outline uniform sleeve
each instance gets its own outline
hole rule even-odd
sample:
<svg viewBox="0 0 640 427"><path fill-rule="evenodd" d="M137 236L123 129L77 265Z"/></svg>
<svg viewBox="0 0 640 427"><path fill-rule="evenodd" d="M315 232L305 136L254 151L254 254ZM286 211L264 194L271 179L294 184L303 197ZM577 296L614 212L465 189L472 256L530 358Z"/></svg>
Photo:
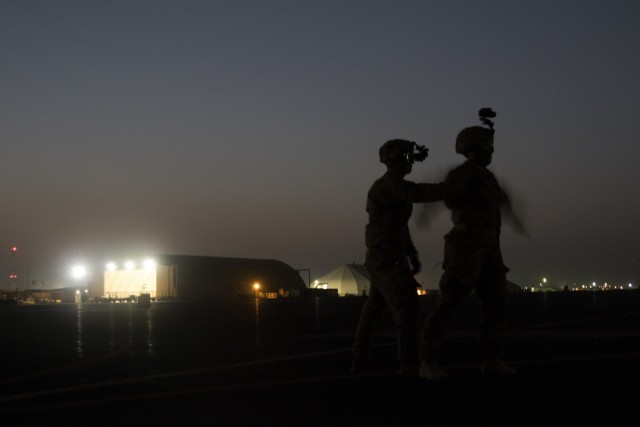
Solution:
<svg viewBox="0 0 640 427"><path fill-rule="evenodd" d="M370 189L368 197L369 202L381 206L391 206L403 203L410 202L411 187L413 186L413 183L406 181L395 183L387 179L379 179Z"/></svg>
<svg viewBox="0 0 640 427"><path fill-rule="evenodd" d="M410 201L414 203L425 202L434 202L438 201L443 200L444 196L444 183L436 183L432 184L428 183L416 183L410 188L408 197Z"/></svg>
<svg viewBox="0 0 640 427"><path fill-rule="evenodd" d="M467 168L456 168L448 173L444 183L444 200L447 207L452 208L458 208L464 205L464 204L467 199L467 194L473 179Z"/></svg>

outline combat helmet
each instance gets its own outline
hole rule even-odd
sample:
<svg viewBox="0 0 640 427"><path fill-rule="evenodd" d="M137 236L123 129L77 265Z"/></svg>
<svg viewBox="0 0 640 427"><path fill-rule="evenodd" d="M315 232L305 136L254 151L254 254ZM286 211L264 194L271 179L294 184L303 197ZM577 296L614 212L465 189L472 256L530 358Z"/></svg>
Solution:
<svg viewBox="0 0 640 427"><path fill-rule="evenodd" d="M408 164L413 163L413 150L415 142L401 139L393 139L385 142L379 149L379 158L381 163L388 164Z"/></svg>
<svg viewBox="0 0 640 427"><path fill-rule="evenodd" d="M472 126L463 129L457 136L455 147L456 152L465 155L472 151L477 150L493 152L493 137L494 133L492 129L480 126Z"/></svg>

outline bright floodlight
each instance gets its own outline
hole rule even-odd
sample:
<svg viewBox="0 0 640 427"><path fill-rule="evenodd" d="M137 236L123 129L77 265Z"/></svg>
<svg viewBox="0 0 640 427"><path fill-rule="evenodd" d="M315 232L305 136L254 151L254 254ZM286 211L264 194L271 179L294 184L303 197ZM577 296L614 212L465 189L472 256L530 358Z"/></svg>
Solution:
<svg viewBox="0 0 640 427"><path fill-rule="evenodd" d="M156 267L156 262L152 259L145 259L143 263L144 269L149 270L154 270Z"/></svg>
<svg viewBox="0 0 640 427"><path fill-rule="evenodd" d="M126 261L124 264L125 269L128 270L133 270L135 267L135 263L132 261Z"/></svg>
<svg viewBox="0 0 640 427"><path fill-rule="evenodd" d="M74 278L79 279L85 278L87 274L87 270L86 267L81 265L77 265L77 266L72 267L71 273Z"/></svg>
<svg viewBox="0 0 640 427"><path fill-rule="evenodd" d="M108 271L112 271L116 270L117 265L113 262L110 262L106 264L106 268Z"/></svg>
<svg viewBox="0 0 640 427"><path fill-rule="evenodd" d="M261 286L260 283L256 282L253 286L255 290L259 290Z"/></svg>

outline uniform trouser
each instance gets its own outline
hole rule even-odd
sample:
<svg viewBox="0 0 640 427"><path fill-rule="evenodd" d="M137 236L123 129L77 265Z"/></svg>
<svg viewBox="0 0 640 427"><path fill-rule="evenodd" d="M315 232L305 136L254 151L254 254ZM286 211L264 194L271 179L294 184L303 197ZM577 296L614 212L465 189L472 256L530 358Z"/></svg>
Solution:
<svg viewBox="0 0 640 427"><path fill-rule="evenodd" d="M409 362L417 360L418 325L419 303L415 282L406 257L398 261L394 260L382 251L368 250L366 260L366 265L370 275L370 287L369 294L363 306L356 331L353 352L356 357L369 357L375 332L375 324L384 310L388 308L393 318L397 331L397 341L398 359L402 362Z"/></svg>
<svg viewBox="0 0 640 427"><path fill-rule="evenodd" d="M482 318L480 337L484 360L500 358L502 353L502 338L504 334L506 314L505 302L506 288L506 271L497 239L478 238L461 235L448 235L445 242L444 259L443 265L444 271L439 284L440 292L433 311L427 316L422 332L420 350L420 359L429 362L435 362L439 360L445 335L460 304L475 290L481 302Z"/></svg>

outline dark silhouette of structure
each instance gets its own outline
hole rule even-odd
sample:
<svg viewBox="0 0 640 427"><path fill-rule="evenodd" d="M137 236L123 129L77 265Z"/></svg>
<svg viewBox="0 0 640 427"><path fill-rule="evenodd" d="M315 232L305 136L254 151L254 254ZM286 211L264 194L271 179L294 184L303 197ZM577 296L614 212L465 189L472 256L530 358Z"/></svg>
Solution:
<svg viewBox="0 0 640 427"><path fill-rule="evenodd" d="M177 295L177 299L202 299L220 297L235 297L245 295L252 295L256 292L254 285L258 282L261 293L277 293L282 291L300 293L304 293L307 288L300 274L294 269L282 261L267 259L261 259L218 257L178 255L160 255L156 257L158 264L175 266Z"/></svg>

